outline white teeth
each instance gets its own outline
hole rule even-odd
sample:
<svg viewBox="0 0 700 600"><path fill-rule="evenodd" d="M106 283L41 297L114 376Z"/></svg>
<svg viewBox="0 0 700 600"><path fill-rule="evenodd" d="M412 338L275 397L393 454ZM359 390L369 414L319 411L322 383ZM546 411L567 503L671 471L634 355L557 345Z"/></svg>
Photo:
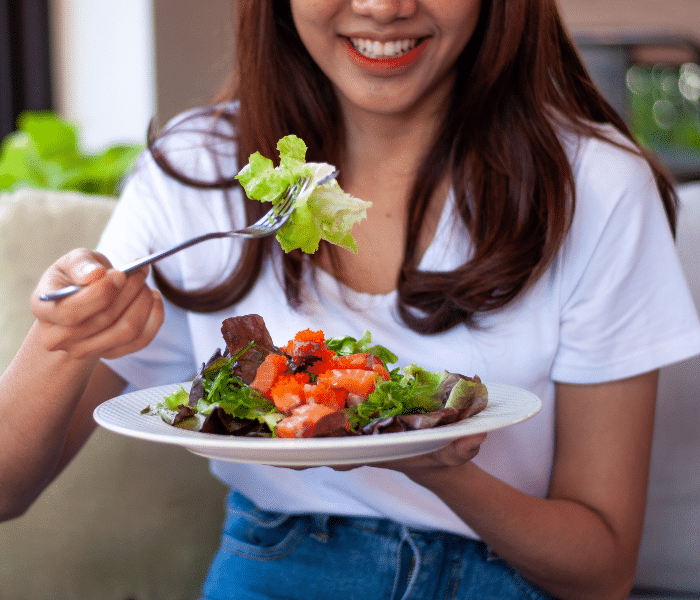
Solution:
<svg viewBox="0 0 700 600"><path fill-rule="evenodd" d="M411 39L397 40L384 43L362 38L349 38L355 49L359 51L362 55L372 59L395 58L406 54L416 46L418 39Z"/></svg>

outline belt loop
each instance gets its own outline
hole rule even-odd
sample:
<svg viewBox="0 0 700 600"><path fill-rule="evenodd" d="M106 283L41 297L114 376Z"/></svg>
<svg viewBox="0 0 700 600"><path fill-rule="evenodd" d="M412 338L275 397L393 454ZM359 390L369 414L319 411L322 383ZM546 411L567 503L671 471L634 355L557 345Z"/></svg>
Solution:
<svg viewBox="0 0 700 600"><path fill-rule="evenodd" d="M328 523L329 523L330 515L326 514L310 514L314 530L309 536L322 543L326 543L329 539L330 535Z"/></svg>

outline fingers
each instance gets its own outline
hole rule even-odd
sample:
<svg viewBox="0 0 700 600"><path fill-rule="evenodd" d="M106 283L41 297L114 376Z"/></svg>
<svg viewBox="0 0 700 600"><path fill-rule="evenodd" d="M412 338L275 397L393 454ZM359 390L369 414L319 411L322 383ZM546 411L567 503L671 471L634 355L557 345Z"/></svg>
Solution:
<svg viewBox="0 0 700 600"><path fill-rule="evenodd" d="M56 301L46 302L39 299L42 294L73 284L87 286L76 294L83 294L83 299L96 296L96 291L91 291L91 285L99 282L103 289L108 286L121 287L126 281L126 276L113 268L107 259L103 255L84 249L76 249L59 259L47 269L40 280L31 300L31 308L38 320L47 319L72 317L73 322L79 322L85 319L87 312L81 313L79 309L81 303ZM85 311L91 310L85 302L83 305Z"/></svg>
<svg viewBox="0 0 700 600"><path fill-rule="evenodd" d="M142 301L132 303L114 328L100 334L85 344L84 348L79 348L84 354L89 354L93 347L100 349L106 346L111 348L107 351L102 350L100 354L104 359L117 358L137 351L143 348L153 339L163 322L164 318L164 310L162 298L159 292L154 290L150 290L143 295Z"/></svg>
<svg viewBox="0 0 700 600"><path fill-rule="evenodd" d="M82 249L71 252L60 259L46 271L32 298L32 309L39 323L45 348L51 351L61 350L75 358L97 357L112 358L133 352L145 346L153 337L162 323L164 315L162 298L158 292L150 289L145 282L148 271L147 267L128 276L112 267L103 255ZM72 295L52 302L41 301L39 297L44 291L75 283L86 286Z"/></svg>
<svg viewBox="0 0 700 600"><path fill-rule="evenodd" d="M115 302L113 306L89 319L84 324L74 327L53 326L46 332L46 345L53 350L65 350L72 358L84 358L95 356L114 358L139 350L150 342L162 323L164 316L162 298L158 292L142 286L134 296L129 288Z"/></svg>
<svg viewBox="0 0 700 600"><path fill-rule="evenodd" d="M474 436L458 439L439 450L426 456L432 461L434 466L438 467L451 466L458 466L472 460L478 453L481 445L486 437L486 433Z"/></svg>
<svg viewBox="0 0 700 600"><path fill-rule="evenodd" d="M419 472L423 471L460 466L470 461L477 456L479 450L487 435L485 433L458 439L431 453L409 458L393 461L370 463L366 466L371 466L396 470L415 477ZM364 465L345 465L341 466L333 466L333 470L344 471L353 469Z"/></svg>
<svg viewBox="0 0 700 600"><path fill-rule="evenodd" d="M87 285L101 278L110 267L111 269L111 264L105 256L99 253L88 251L84 249L78 249L73 251L61 259L57 263L67 275L71 282L81 285Z"/></svg>
<svg viewBox="0 0 700 600"><path fill-rule="evenodd" d="M478 453L481 445L486 437L486 433L473 436L458 439L443 447L431 453L398 462L396 466L391 462L389 468L394 468L406 472L424 469L430 469L460 466L472 460Z"/></svg>
<svg viewBox="0 0 700 600"><path fill-rule="evenodd" d="M145 286L146 273L138 272L123 280L115 281L107 275L71 296L57 301L54 306L43 311L50 317L46 319L53 324L51 346L57 346L64 339L93 336L114 324L121 315L138 299L140 294L150 290ZM146 300L141 297L141 303Z"/></svg>

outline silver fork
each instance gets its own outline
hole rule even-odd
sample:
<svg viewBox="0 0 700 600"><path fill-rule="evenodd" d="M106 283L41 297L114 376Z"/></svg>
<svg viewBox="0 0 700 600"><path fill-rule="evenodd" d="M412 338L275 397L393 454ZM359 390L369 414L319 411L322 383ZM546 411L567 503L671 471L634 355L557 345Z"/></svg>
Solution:
<svg viewBox="0 0 700 600"><path fill-rule="evenodd" d="M294 184L289 186L285 192L281 202L273 207L255 223L245 228L233 231L213 232L193 238L164 251L157 252L129 264L120 270L127 275L141 268L199 243L213 239L229 237L258 238L269 236L275 233L288 221L295 209L295 200L307 189L311 177L302 177ZM70 295L80 290L84 286L70 285L42 295L39 300L46 301L56 300ZM337 170L318 180L317 185L322 185L334 179L339 174Z"/></svg>

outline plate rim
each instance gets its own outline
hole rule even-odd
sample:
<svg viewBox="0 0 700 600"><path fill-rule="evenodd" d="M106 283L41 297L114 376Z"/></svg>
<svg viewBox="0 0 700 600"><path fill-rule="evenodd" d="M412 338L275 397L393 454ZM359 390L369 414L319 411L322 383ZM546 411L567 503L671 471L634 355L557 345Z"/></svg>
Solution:
<svg viewBox="0 0 700 600"><path fill-rule="evenodd" d="M195 454L213 459L237 462L270 464L284 466L299 465L348 464L337 458L321 461L304 457L293 459L283 454L290 452L312 454L324 452L353 451L371 452L372 448L395 449L396 458L406 458L406 446L444 442L443 446L460 437L485 433L522 422L538 414L542 407L542 400L531 391L508 384L484 382L490 395L516 394L529 402L526 411L514 418L510 416L506 421L479 425L488 415L488 408L474 416L459 422L428 429L369 436L328 437L292 439L235 437L212 434L176 428L166 423L157 415L142 414L144 418L158 419L164 428L162 432L136 428L115 423L103 414L113 407L134 408L139 415L148 403L139 397L145 394L164 396L182 387L189 390L190 382L161 385L129 392L103 402L94 409L93 416L98 425L115 433L140 440L180 446ZM281 454L278 459L271 461L268 456L255 460L250 456L256 453ZM393 457L384 455L373 460L388 460ZM133 406L137 401L142 403L139 408ZM220 453L232 455L224 458ZM362 458L367 462L371 462L371 458Z"/></svg>

